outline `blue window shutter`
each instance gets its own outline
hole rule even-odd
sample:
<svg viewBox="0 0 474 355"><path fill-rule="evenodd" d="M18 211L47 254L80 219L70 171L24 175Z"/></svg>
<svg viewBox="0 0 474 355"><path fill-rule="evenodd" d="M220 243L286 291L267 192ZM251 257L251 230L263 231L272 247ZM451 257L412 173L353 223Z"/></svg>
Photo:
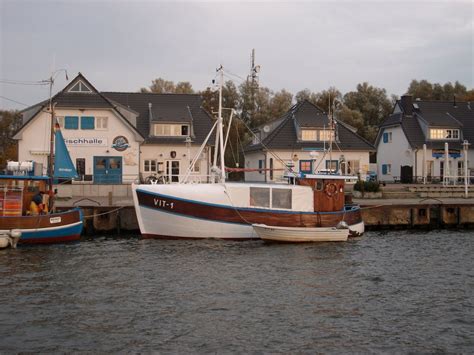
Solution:
<svg viewBox="0 0 474 355"><path fill-rule="evenodd" d="M388 133L383 133L383 143L388 143Z"/></svg>
<svg viewBox="0 0 474 355"><path fill-rule="evenodd" d="M78 116L66 116L64 125L65 129L73 129L77 130L78 128Z"/></svg>
<svg viewBox="0 0 474 355"><path fill-rule="evenodd" d="M387 166L388 165L384 164L382 166L382 174L385 175L387 174Z"/></svg>
<svg viewBox="0 0 474 355"><path fill-rule="evenodd" d="M93 116L82 116L81 119L81 129L85 129L86 130L91 129L95 129L95 121Z"/></svg>

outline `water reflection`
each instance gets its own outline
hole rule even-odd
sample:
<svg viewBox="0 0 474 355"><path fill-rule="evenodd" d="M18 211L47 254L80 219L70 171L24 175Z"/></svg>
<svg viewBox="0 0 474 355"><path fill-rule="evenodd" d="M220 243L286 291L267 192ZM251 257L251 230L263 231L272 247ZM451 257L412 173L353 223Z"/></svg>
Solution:
<svg viewBox="0 0 474 355"><path fill-rule="evenodd" d="M420 233L396 232L392 233L372 233L347 243L291 245L267 244L258 241L250 242L150 240L107 238L75 244L24 248L0 252L0 332L0 351L5 352L63 352L78 351L101 352L148 352L155 351L179 353L198 352L391 352L470 352L474 346L474 263L472 259L474 244L471 232L442 232Z"/></svg>

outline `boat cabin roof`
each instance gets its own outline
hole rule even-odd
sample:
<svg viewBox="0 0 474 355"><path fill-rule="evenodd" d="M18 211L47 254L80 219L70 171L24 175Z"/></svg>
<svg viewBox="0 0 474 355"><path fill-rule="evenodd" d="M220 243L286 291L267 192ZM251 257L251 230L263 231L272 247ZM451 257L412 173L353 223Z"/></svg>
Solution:
<svg viewBox="0 0 474 355"><path fill-rule="evenodd" d="M289 173L284 175L287 178L308 179L330 180L356 180L359 178L356 176L351 175L329 174L320 174L322 173L316 174L294 173L293 174Z"/></svg>

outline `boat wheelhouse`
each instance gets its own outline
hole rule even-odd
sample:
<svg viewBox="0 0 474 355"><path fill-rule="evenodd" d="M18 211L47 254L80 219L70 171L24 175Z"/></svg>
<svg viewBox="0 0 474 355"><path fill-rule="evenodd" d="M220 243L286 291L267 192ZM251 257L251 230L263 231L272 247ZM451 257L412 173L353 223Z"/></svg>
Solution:
<svg viewBox="0 0 474 355"><path fill-rule="evenodd" d="M0 175L0 233L6 233L12 230L18 230L22 233L18 244L52 243L74 241L79 240L83 226L83 216L81 209L74 209L63 212L57 212L33 215L29 214L29 207L33 197L40 191L46 191L49 177L43 176L24 176ZM49 202L45 200L46 205Z"/></svg>

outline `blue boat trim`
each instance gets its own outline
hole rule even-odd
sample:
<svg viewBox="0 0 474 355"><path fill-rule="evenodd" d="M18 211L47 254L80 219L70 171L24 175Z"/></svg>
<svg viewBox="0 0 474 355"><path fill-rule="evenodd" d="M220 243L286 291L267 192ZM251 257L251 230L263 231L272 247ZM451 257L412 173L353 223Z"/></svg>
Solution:
<svg viewBox="0 0 474 355"><path fill-rule="evenodd" d="M79 223L75 225L68 225L63 228L59 228L55 230L50 230L52 229L46 230L39 229L29 232L28 231L22 232L21 240L27 240L42 239L51 238L66 237L76 235L80 235L83 227L83 223Z"/></svg>
<svg viewBox="0 0 474 355"><path fill-rule="evenodd" d="M145 191L140 189L136 189L136 191L142 193L158 197L172 199L185 202L192 203L199 205L215 207L234 210L244 211L263 212L267 212L285 214L340 214L345 213L351 210L355 210L361 208L358 206L351 206L353 209L348 210L345 205L342 210L333 212L309 212L286 210L260 209L261 208L236 207L230 206L197 201L166 195ZM139 206L148 207L142 205Z"/></svg>

